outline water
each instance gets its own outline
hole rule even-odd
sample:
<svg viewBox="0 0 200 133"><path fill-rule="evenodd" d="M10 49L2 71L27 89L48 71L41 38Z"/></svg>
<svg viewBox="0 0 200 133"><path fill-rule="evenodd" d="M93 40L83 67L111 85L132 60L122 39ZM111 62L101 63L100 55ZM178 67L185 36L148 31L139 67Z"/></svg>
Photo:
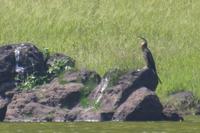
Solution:
<svg viewBox="0 0 200 133"><path fill-rule="evenodd" d="M20 51L24 45L25 44L21 44L21 46L17 47L14 52L15 54L16 65L15 68L16 73L24 73L24 68L21 66L19 66L20 52Z"/></svg>
<svg viewBox="0 0 200 133"><path fill-rule="evenodd" d="M200 131L200 117L192 116L194 117L185 118L187 119L183 122L153 122L92 122L94 123L86 122L77 122L71 123L73 122L59 123L0 123L0 133L199 133Z"/></svg>
<svg viewBox="0 0 200 133"><path fill-rule="evenodd" d="M109 82L108 78L104 78L106 79L103 79L101 84L99 84L103 86L100 86L100 91L99 96L95 96L97 97L96 103L95 101L96 104L99 103L99 102L103 96L103 93L104 91L107 87Z"/></svg>

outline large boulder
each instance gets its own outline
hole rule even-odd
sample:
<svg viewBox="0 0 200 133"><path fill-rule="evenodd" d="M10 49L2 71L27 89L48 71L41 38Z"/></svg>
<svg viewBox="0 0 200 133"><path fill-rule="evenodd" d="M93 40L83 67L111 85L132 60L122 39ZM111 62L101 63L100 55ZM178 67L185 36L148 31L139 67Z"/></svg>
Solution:
<svg viewBox="0 0 200 133"><path fill-rule="evenodd" d="M17 75L24 76L31 73L40 74L44 72L45 72L45 63L44 58L42 52L39 51L37 47L30 43L24 43L22 44L13 44L2 46L0 48L0 91L1 93L7 90L8 89L13 88L13 81L14 79Z"/></svg>
<svg viewBox="0 0 200 133"><path fill-rule="evenodd" d="M24 116L26 116L26 113L25 115L23 109L25 108L25 105L26 107L29 103L34 102L38 101L37 100L37 98L35 94L33 93L18 93L20 94L15 94L13 98L12 97L12 102L8 105L6 114L5 119L7 120L11 120L16 121L16 120L24 118ZM29 115L28 113L27 115Z"/></svg>
<svg viewBox="0 0 200 133"><path fill-rule="evenodd" d="M44 89L27 92L22 92L14 95L10 104L8 105L5 118L5 121L66 121L66 116L68 112L68 108L72 106L77 103L77 98L79 101L80 89L82 86L81 84L77 84L73 83L74 84L69 84L68 86L64 86L60 87L56 86Z"/></svg>
<svg viewBox="0 0 200 133"><path fill-rule="evenodd" d="M44 85L37 91L34 93L36 94L38 99L38 103L45 105L47 105L53 107L67 108L70 109L77 105L79 103L81 95L81 90L84 86L83 84L79 83L71 83L62 85L57 81L52 81L50 84Z"/></svg>
<svg viewBox="0 0 200 133"><path fill-rule="evenodd" d="M128 98L132 93L133 92L142 87L145 87L153 91L156 89L158 82L157 76L155 74L151 69L146 68L139 71L135 71L129 72L119 77L119 78L114 86L110 86L109 84L110 80L111 77L104 77L101 82L91 94L90 93L89 99L97 102L100 103L101 108L104 110L110 110L110 111L114 110L119 107L122 103L128 99Z"/></svg>
<svg viewBox="0 0 200 133"><path fill-rule="evenodd" d="M59 83L63 84L72 83L70 82L74 83L72 82L78 83L82 83L84 86L81 92L81 94L83 97L87 97L91 92L91 91L95 89L98 84L100 83L101 79L100 75L94 71L90 71L83 69L81 70L76 70L68 71L63 74L59 77Z"/></svg>
<svg viewBox="0 0 200 133"><path fill-rule="evenodd" d="M46 62L46 67L48 70L47 74L49 78L49 80L51 80L59 75L65 71L67 71L73 69L74 69L75 64L75 60L72 58L66 55L59 53L54 53L56 54L48 55L50 56L46 55L45 64Z"/></svg>
<svg viewBox="0 0 200 133"><path fill-rule="evenodd" d="M163 114L163 120L174 121L183 121L184 120L183 117L178 113L180 112L178 112L172 108L168 108L164 107L162 112Z"/></svg>
<svg viewBox="0 0 200 133"><path fill-rule="evenodd" d="M163 102L165 112L174 112L178 113L182 115L187 115L196 113L194 112L196 107L196 101L194 95L193 96L192 92L182 91L183 92L178 92L170 95L165 102Z"/></svg>
<svg viewBox="0 0 200 133"><path fill-rule="evenodd" d="M6 121L59 121L64 121L66 120L65 115L67 114L68 110L75 106L79 103L80 99L80 94L82 87L83 89L83 84L79 83L70 83L62 85L56 80L55 80L50 83L46 85L44 85L35 90L30 91L26 91L15 93L10 104L8 105L5 118Z"/></svg>
<svg viewBox="0 0 200 133"><path fill-rule="evenodd" d="M155 74L151 69L145 68L138 71L134 71L126 73L121 73L115 74L119 71L112 71L111 73L107 73L101 81L101 82L92 92L89 96L89 99L99 106L100 112L106 112L101 114L105 115L104 116L108 117L108 120L114 119L112 120L128 121L151 120L178 120L183 119L175 112L171 112L164 110L163 112L163 107L158 98L155 92L158 82L157 76ZM101 119L104 120L106 119Z"/></svg>
<svg viewBox="0 0 200 133"><path fill-rule="evenodd" d="M54 54L53 54L48 57L47 57L46 61L46 65L49 67L54 65L56 63L54 62L60 61L65 64L62 65L65 66L74 67L75 65L75 60L72 58L66 55L60 53L56 53Z"/></svg>
<svg viewBox="0 0 200 133"><path fill-rule="evenodd" d="M114 120L121 120L125 121L125 120L129 121L146 120L161 120L163 119L162 110L163 108L159 100L159 99L154 92L144 87L142 88L141 88L132 93L125 102L120 105L116 110L113 117Z"/></svg>

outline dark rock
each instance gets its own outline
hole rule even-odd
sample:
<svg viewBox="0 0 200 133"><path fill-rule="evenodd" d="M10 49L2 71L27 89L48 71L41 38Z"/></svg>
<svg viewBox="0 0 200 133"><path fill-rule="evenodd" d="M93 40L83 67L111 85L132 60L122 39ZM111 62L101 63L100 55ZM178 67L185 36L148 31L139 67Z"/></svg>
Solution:
<svg viewBox="0 0 200 133"><path fill-rule="evenodd" d="M75 121L81 110L80 108L74 108L70 110L65 116L65 120L68 121Z"/></svg>
<svg viewBox="0 0 200 133"><path fill-rule="evenodd" d="M130 72L122 76L119 81L119 84L129 84L131 81L131 88L136 88L145 87L153 91L155 91L158 84L158 80L156 75L155 74L152 70L153 69L145 68L143 69L142 69L138 71L136 71Z"/></svg>
<svg viewBox="0 0 200 133"><path fill-rule="evenodd" d="M6 82L0 83L0 93L3 94L4 94L4 92L11 90L14 88L15 88L15 82L13 81L10 81Z"/></svg>
<svg viewBox="0 0 200 133"><path fill-rule="evenodd" d="M14 44L3 46L0 47L0 85L1 85L0 89L1 93L13 87L13 85L12 83L17 74L18 74L23 77L27 75L28 74L34 73L36 74L40 74L45 72L45 64L43 54L33 45L29 43L26 43L22 44ZM16 54L17 52L18 56Z"/></svg>
<svg viewBox="0 0 200 133"><path fill-rule="evenodd" d="M6 114L5 119L5 121L33 121L38 122L55 121L65 121L65 117L68 111L67 109L63 109L55 107L52 107L40 104L36 95L32 92L22 92L24 93L15 94L13 98L11 103L8 105Z"/></svg>
<svg viewBox="0 0 200 133"><path fill-rule="evenodd" d="M126 101L117 108L115 113L114 114L113 119L116 120L138 121L151 120L161 120L163 119L162 112L163 107L162 106L159 100L159 99L154 92L144 87L137 90L130 95Z"/></svg>
<svg viewBox="0 0 200 133"><path fill-rule="evenodd" d="M78 108L76 113L77 115L75 121L91 121L92 122L97 121L101 121L101 117L100 113L96 111L91 108L85 109L79 108L79 110Z"/></svg>
<svg viewBox="0 0 200 133"><path fill-rule="evenodd" d="M15 56L14 51L15 47L14 49L15 46L11 45L7 45L5 46L1 46L0 49L0 83L12 80L14 78L15 72Z"/></svg>
<svg viewBox="0 0 200 133"><path fill-rule="evenodd" d="M96 84L99 84L101 80L101 78L99 74L98 74L94 71L90 71L83 69L79 71L68 71L66 72L62 75L60 81L61 79L64 83L75 82L79 82L85 84L87 84L89 82Z"/></svg>
<svg viewBox="0 0 200 133"><path fill-rule="evenodd" d="M23 110L24 107L28 105L27 104L31 102L35 102L37 100L36 96L32 93L18 93L20 94L15 94L12 99L12 102L8 105L5 119L8 120L17 119L21 118L23 113L24 113Z"/></svg>
<svg viewBox="0 0 200 133"><path fill-rule="evenodd" d="M68 116L68 109L70 109L77 105L79 103L81 94L80 93L81 89L83 88L83 84L79 83L71 83L63 85L59 84L60 83L56 80L55 80L50 83L46 85L44 85L37 89L32 91L22 92L15 93L10 104L8 105L5 120L8 121L68 121L69 117Z"/></svg>
<svg viewBox="0 0 200 133"><path fill-rule="evenodd" d="M50 107L34 102L29 102L31 103L27 103L25 106L21 106L21 105L17 103L14 105L13 103L9 104L7 114L6 112L6 116L5 121L30 121L41 122L54 121L55 118L56 120L55 115L57 114L57 118L60 114L56 113L56 109L52 107ZM63 117L64 119L64 116Z"/></svg>
<svg viewBox="0 0 200 133"><path fill-rule="evenodd" d="M196 113L196 115L200 115L200 104L197 104L196 109L195 115Z"/></svg>
<svg viewBox="0 0 200 133"><path fill-rule="evenodd" d="M54 65L56 61L62 61L64 64L64 66L74 67L75 65L75 60L72 58L66 55L60 53L56 53L52 55L47 59L46 63L48 68L49 67Z"/></svg>
<svg viewBox="0 0 200 133"><path fill-rule="evenodd" d="M77 108L73 108L66 116L67 116L66 119L68 121L91 121L89 122L96 121L94 122L101 121L108 121L112 120L113 112L108 112L94 109L93 107L86 108L76 107Z"/></svg>
<svg viewBox="0 0 200 133"><path fill-rule="evenodd" d="M131 94L139 88L143 87L147 87L149 89L153 91L155 91L156 87L157 87L158 81L157 77L151 69L150 69L147 68L140 71L135 71L127 73L121 76L118 81L117 84L111 87L109 87L109 78L106 78L102 79L101 83L98 85L90 95L89 98L90 100L94 100L97 102L99 102L102 109L110 110L110 111L114 110L122 104Z"/></svg>
<svg viewBox="0 0 200 133"><path fill-rule="evenodd" d="M109 81L108 87L111 87L116 85L119 81L122 76L126 75L127 71L123 70L122 70L115 68L116 69L111 69L106 72L103 77L105 80L107 78Z"/></svg>
<svg viewBox="0 0 200 133"><path fill-rule="evenodd" d="M22 67L24 67L24 74L28 74L37 73L39 74L44 73L45 69L45 64L43 54L37 47L32 44L28 43L23 43L25 44L21 44L15 45L14 49L15 51L17 47L20 51L20 53L18 65Z"/></svg>
<svg viewBox="0 0 200 133"><path fill-rule="evenodd" d="M9 100L4 98L1 96L0 97L0 121L3 121L4 120L7 109L7 106L9 102Z"/></svg>
<svg viewBox="0 0 200 133"><path fill-rule="evenodd" d="M177 93L170 95L167 100L164 104L164 108L166 108L166 110L170 110L183 115L191 114L195 113L193 111L196 106L195 99L192 93L190 92L177 92Z"/></svg>
<svg viewBox="0 0 200 133"><path fill-rule="evenodd" d="M100 97L101 97L104 91L105 90L110 87L114 86L114 85L118 84L119 78L125 73L121 70L117 69L112 69L110 70L104 74L103 78L100 83L91 93L89 97L90 100L95 100L99 101L100 99L97 98Z"/></svg>
<svg viewBox="0 0 200 133"><path fill-rule="evenodd" d="M58 107L65 108L63 107L70 109L77 105L79 103L81 95L81 89L84 87L83 84L79 83L71 83L62 85L57 81L55 80L50 83L51 84L44 85L37 91L35 92L39 100L37 101L40 103L44 105L46 105L54 107Z"/></svg>
<svg viewBox="0 0 200 133"><path fill-rule="evenodd" d="M9 99L11 100L14 95L14 94L18 93L19 90L16 88L13 89L5 92L4 96Z"/></svg>
<svg viewBox="0 0 200 133"><path fill-rule="evenodd" d="M103 111L99 114L101 114L101 121L111 121L113 117L114 113L115 112Z"/></svg>
<svg viewBox="0 0 200 133"><path fill-rule="evenodd" d="M94 71L90 71L82 69L83 70L77 71L69 71L65 72L61 77L60 75L59 81L61 84L72 83L70 82L82 83L84 86L82 90L82 91L81 95L85 97L86 97L90 94L92 90L94 90L99 83L100 83L101 79L100 75L98 74Z"/></svg>
<svg viewBox="0 0 200 133"><path fill-rule="evenodd" d="M166 108L166 106L163 110L163 120L176 121L183 121L184 120L182 116L180 114L179 115L177 111L171 108Z"/></svg>

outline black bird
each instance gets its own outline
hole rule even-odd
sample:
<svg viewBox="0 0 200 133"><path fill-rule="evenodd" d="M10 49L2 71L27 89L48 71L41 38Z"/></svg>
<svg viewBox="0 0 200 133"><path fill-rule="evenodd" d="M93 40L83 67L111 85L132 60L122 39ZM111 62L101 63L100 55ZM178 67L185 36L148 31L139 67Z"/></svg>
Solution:
<svg viewBox="0 0 200 133"><path fill-rule="evenodd" d="M159 82L162 83L157 73L157 70L155 65L155 61L154 60L151 52L147 45L148 45L147 42L147 40L145 38L141 37L138 38L142 39L141 45L142 53L143 51L143 56L145 60L147 67L153 70L157 77Z"/></svg>

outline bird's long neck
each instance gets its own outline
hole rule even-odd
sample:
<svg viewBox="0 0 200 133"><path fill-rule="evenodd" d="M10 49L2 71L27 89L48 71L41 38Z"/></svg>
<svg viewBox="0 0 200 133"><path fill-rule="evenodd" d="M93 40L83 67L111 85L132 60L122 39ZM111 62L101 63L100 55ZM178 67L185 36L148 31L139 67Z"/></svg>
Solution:
<svg viewBox="0 0 200 133"><path fill-rule="evenodd" d="M141 47L142 51L146 51L144 50L149 48L147 48L147 45L142 45Z"/></svg>

